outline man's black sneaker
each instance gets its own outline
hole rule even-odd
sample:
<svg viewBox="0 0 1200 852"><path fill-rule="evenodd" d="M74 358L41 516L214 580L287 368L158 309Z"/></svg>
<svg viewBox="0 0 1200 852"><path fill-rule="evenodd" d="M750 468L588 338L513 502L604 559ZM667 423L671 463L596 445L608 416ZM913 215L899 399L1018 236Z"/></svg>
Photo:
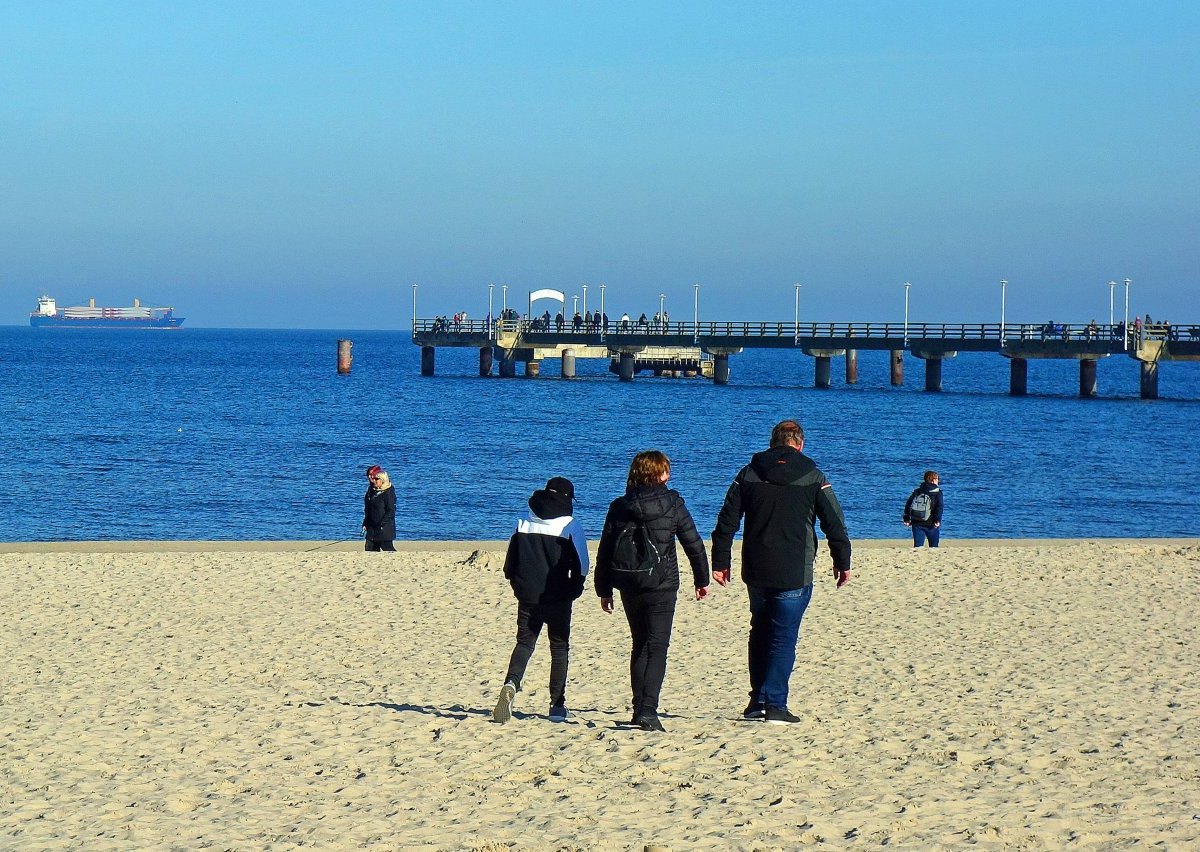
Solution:
<svg viewBox="0 0 1200 852"><path fill-rule="evenodd" d="M792 724L802 722L801 718L791 713L789 709L785 707L777 707L767 706L765 709L765 721L770 724Z"/></svg>
<svg viewBox="0 0 1200 852"><path fill-rule="evenodd" d="M763 704L751 701L742 713L743 719L757 721L764 720L766 711Z"/></svg>
<svg viewBox="0 0 1200 852"><path fill-rule="evenodd" d="M636 724L643 730L648 731L665 732L665 728L662 724L660 719L657 714L644 714L637 719Z"/></svg>

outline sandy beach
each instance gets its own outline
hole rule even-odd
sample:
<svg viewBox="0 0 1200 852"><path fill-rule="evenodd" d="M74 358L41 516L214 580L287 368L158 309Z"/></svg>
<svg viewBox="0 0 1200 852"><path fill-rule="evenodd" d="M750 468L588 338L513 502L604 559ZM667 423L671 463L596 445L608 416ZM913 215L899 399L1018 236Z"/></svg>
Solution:
<svg viewBox="0 0 1200 852"><path fill-rule="evenodd" d="M515 603L501 574L502 542L408 543L397 554L364 554L354 544L187 542L0 546L0 767L0 847L16 849L320 848L561 849L872 847L886 844L914 848L1183 848L1200 836L1200 541L1098 541L946 542L941 550L913 552L907 541L856 543L854 582L835 592L824 548L813 603L805 620L790 705L805 721L792 727L743 722L747 596L735 561L735 582L703 602L680 600L662 706L665 735L628 728L627 631L623 616L602 614L591 590L576 604L566 724L546 720L549 653L543 637L509 725L490 720L513 640Z"/></svg>

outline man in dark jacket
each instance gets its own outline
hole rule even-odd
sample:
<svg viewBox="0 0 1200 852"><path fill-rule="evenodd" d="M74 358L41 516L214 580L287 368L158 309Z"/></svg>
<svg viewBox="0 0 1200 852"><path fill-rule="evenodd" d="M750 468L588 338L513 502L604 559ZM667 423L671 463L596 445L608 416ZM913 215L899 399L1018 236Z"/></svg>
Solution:
<svg viewBox="0 0 1200 852"><path fill-rule="evenodd" d="M938 548L940 539L940 531L943 509L943 495L940 488L938 471L926 470L922 482L910 495L905 504L902 520L905 525L911 527L914 541L914 548L921 548L927 539L931 548Z"/></svg>
<svg viewBox="0 0 1200 852"><path fill-rule="evenodd" d="M742 572L750 594L751 622L748 646L750 700L743 717L777 723L800 722L787 706L790 679L794 666L800 623L813 593L813 564L817 546L814 524L818 519L831 551L838 588L849 582L851 575L851 546L840 505L829 482L811 459L803 454L804 432L798 422L786 420L773 427L770 449L753 455L751 462L738 473L728 491L712 535L713 577L723 586L731 579L731 555L733 538L745 516L742 550Z"/></svg>
<svg viewBox="0 0 1200 852"><path fill-rule="evenodd" d="M396 501L395 490L387 473L378 465L373 465L366 470L369 485L364 497L364 512L362 527L365 540L365 550L369 552L387 551L394 552Z"/></svg>
<svg viewBox="0 0 1200 852"><path fill-rule="evenodd" d="M549 719L564 722L569 716L565 702L565 690L568 667L572 604L582 593L589 566L586 536L572 514L573 484L563 477L552 477L545 488L535 491L528 502L531 511L519 523L509 542L504 569L518 602L516 643L512 652L504 684L493 712L493 720L503 724L511 719L513 704L543 625L547 628L551 653Z"/></svg>

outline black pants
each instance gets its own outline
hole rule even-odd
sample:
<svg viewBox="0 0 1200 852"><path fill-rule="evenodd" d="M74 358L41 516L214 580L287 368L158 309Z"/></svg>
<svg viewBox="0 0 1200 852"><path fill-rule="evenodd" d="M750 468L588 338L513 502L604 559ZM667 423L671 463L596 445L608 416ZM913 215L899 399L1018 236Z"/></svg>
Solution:
<svg viewBox="0 0 1200 852"><path fill-rule="evenodd" d="M372 552L382 551L395 552L394 544L392 540L378 540L367 538L365 541L365 551Z"/></svg>
<svg viewBox="0 0 1200 852"><path fill-rule="evenodd" d="M513 683L519 690L528 664L543 626L547 628L550 646L551 660L549 687L551 706L565 704L565 691L569 659L569 644L572 610L572 600L545 604L536 604L518 601L516 644L511 655L506 680Z"/></svg>
<svg viewBox="0 0 1200 852"><path fill-rule="evenodd" d="M661 690L666 673L667 657L677 598L677 590L634 593L621 592L621 602L630 627L632 642L630 671L634 716L657 713Z"/></svg>

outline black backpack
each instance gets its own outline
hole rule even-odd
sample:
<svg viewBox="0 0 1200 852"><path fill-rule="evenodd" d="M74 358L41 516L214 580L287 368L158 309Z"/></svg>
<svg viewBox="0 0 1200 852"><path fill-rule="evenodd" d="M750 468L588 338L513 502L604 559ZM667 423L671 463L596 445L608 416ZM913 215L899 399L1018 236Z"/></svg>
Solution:
<svg viewBox="0 0 1200 852"><path fill-rule="evenodd" d="M613 577L613 586L618 589L634 591L650 588L654 585L657 579L655 572L659 564L661 556L644 524L635 520L627 522L619 532L615 541L610 566Z"/></svg>

